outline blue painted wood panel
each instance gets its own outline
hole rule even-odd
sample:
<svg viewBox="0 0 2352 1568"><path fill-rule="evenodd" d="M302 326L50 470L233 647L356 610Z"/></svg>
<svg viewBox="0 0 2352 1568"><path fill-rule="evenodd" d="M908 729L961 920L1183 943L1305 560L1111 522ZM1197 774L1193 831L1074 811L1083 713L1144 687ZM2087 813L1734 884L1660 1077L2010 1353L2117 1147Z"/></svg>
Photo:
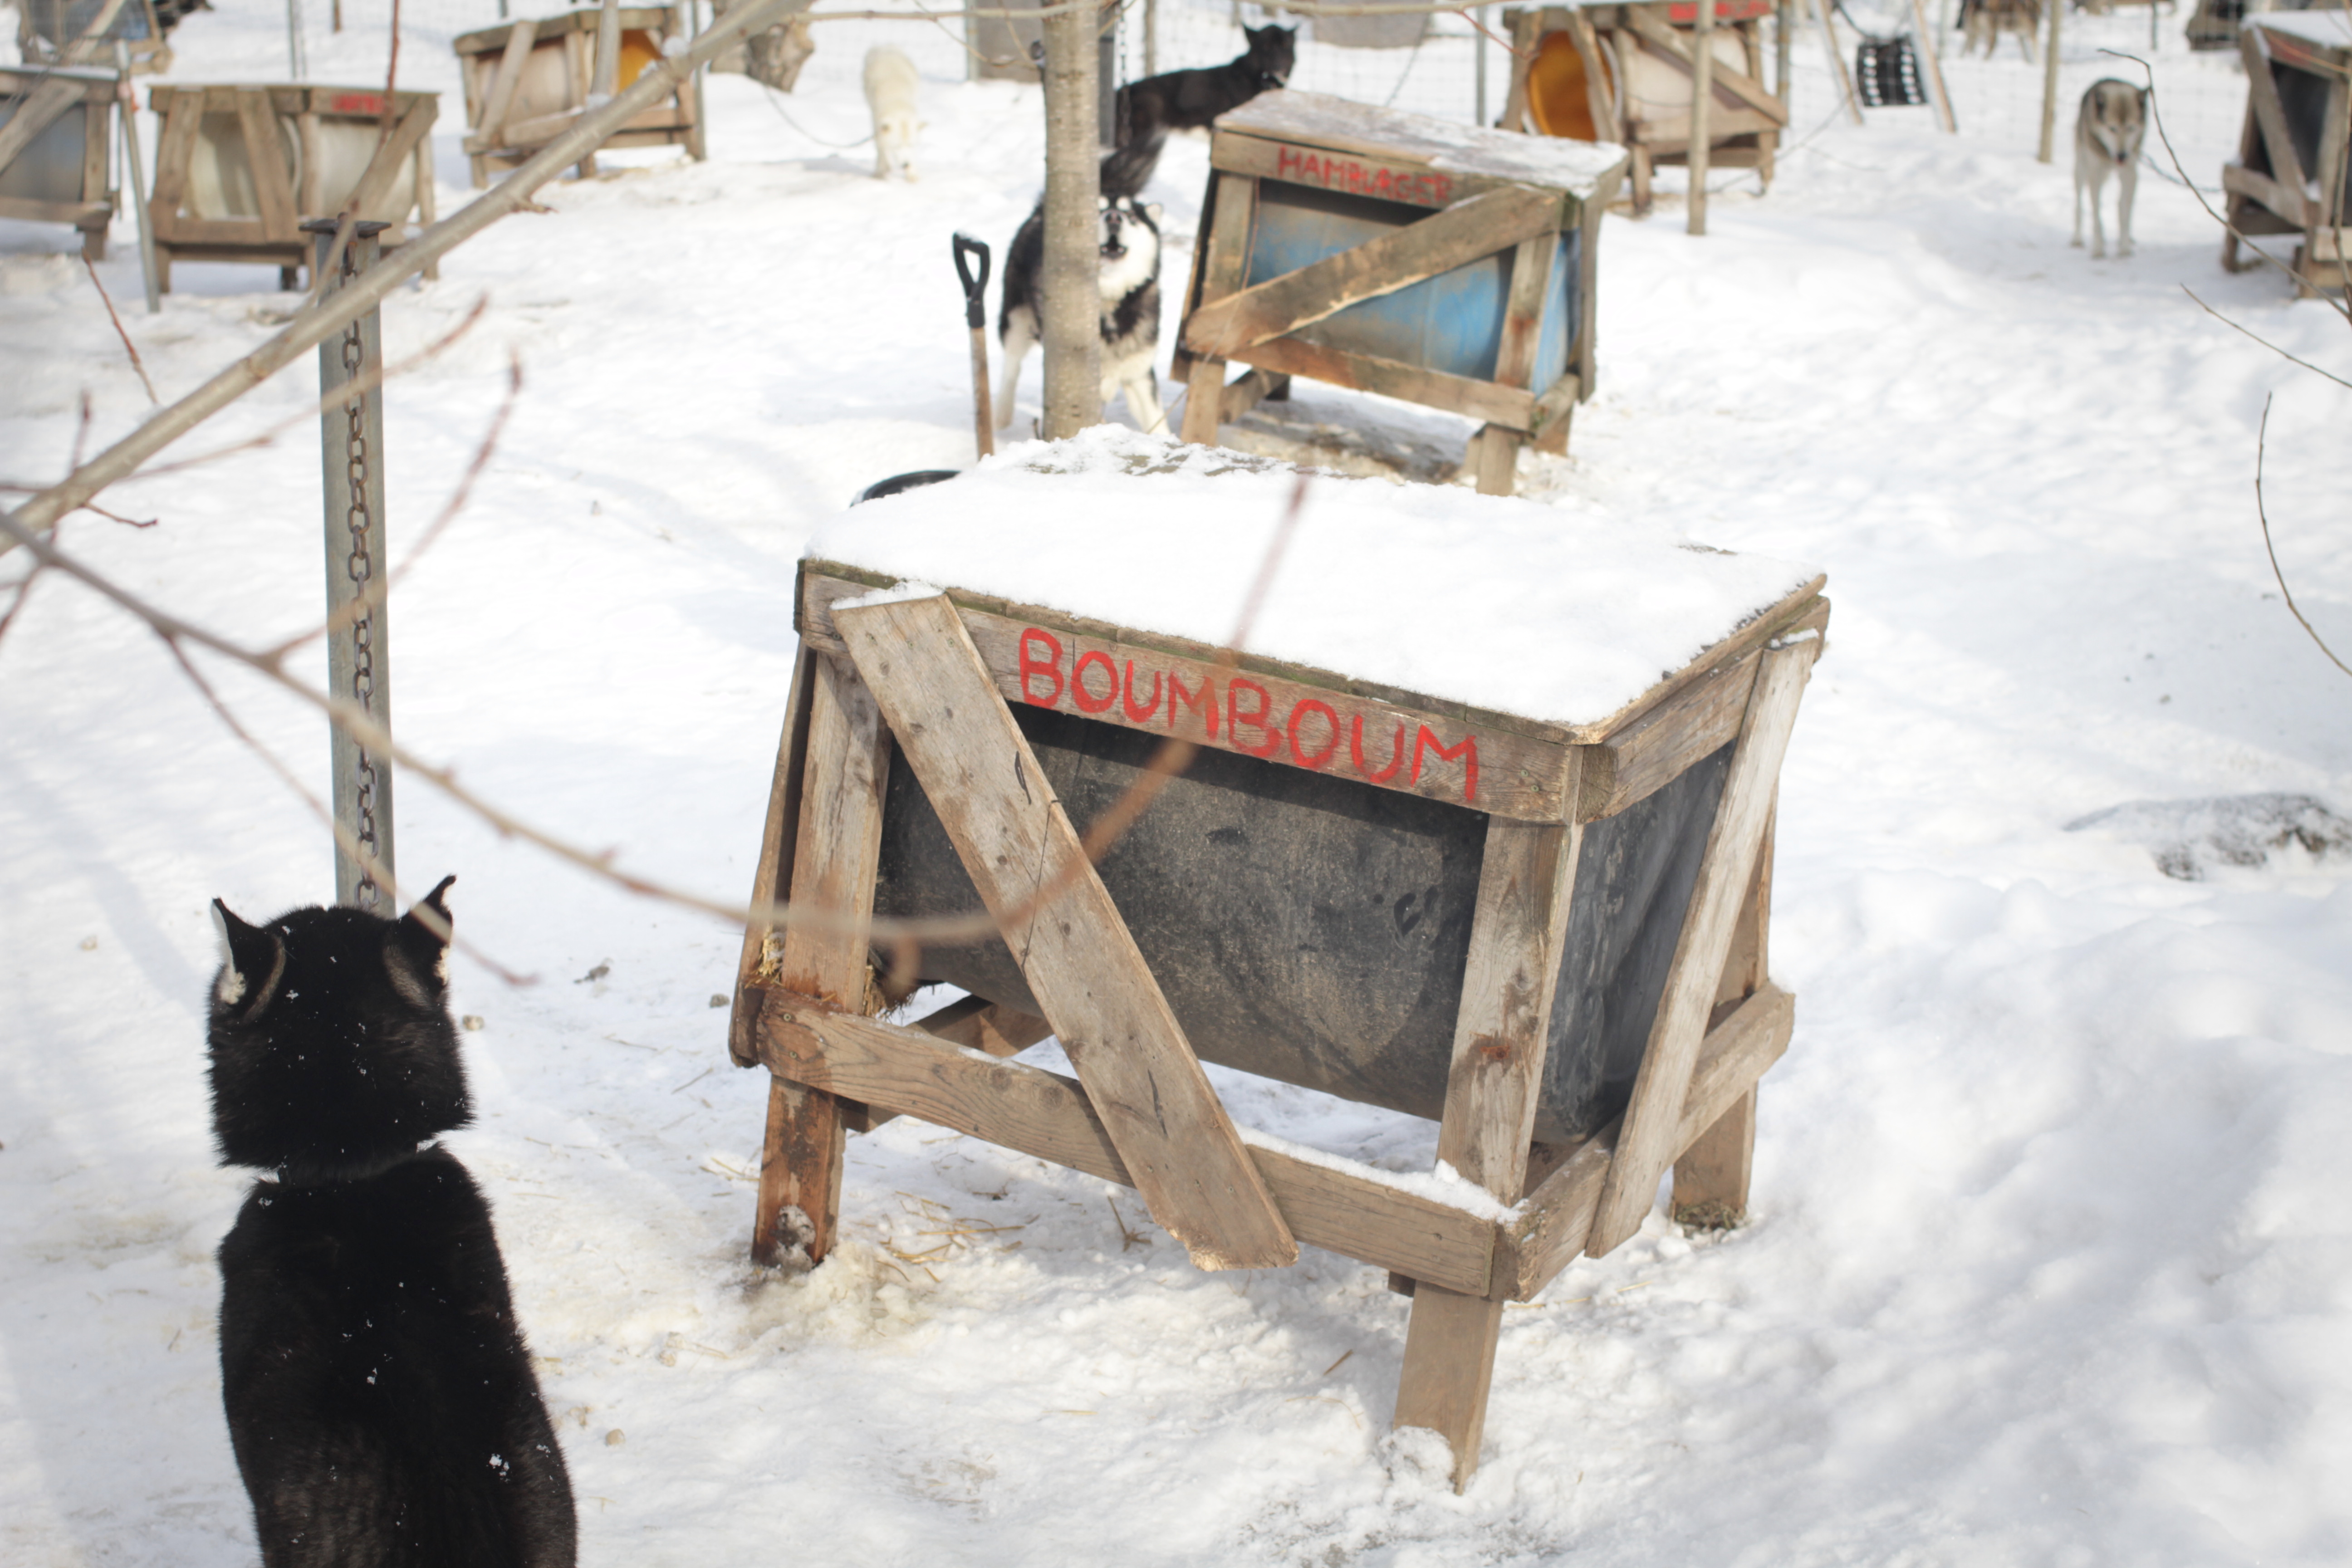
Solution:
<svg viewBox="0 0 2352 1568"><path fill-rule="evenodd" d="M1482 381L1494 377L1510 280L1512 252L1506 250L1376 299L1360 302L1291 334L1308 342ZM1426 208L1267 180L1263 182L1244 287L1288 273L1427 216ZM1539 330L1535 390L1540 392L1564 367L1578 310L1578 233L1563 233Z"/></svg>

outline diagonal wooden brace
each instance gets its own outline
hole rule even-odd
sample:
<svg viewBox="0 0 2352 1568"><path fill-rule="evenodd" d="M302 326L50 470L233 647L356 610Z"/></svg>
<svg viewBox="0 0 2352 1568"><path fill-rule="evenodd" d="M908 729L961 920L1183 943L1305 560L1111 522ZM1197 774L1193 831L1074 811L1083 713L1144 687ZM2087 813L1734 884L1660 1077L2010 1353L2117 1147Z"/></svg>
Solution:
<svg viewBox="0 0 2352 1568"><path fill-rule="evenodd" d="M1624 24L1655 51L1657 55L1686 75L1696 78L1698 62L1689 36L1635 8L1623 12ZM1780 126L1785 126L1790 119L1785 104L1755 79L1717 58L1709 58L1709 79L1712 85L1727 90L1749 107Z"/></svg>
<svg viewBox="0 0 2352 1568"><path fill-rule="evenodd" d="M0 170L4 170L43 132L68 110L83 102L81 85L77 81L53 77L40 81L17 104L15 113L5 126L0 126Z"/></svg>
<svg viewBox="0 0 2352 1568"><path fill-rule="evenodd" d="M1780 763L1789 741L1806 675L1822 645L1817 636L1765 650L1685 917L1585 1250L1598 1258L1634 1235L1650 1209L1661 1177L1681 1151L1677 1137L1692 1076L1737 921L1770 815Z"/></svg>
<svg viewBox="0 0 2352 1568"><path fill-rule="evenodd" d="M387 141L381 144L362 176L347 199L346 205L353 213L363 216L384 201L404 166L436 120L437 105L435 96L420 95L403 113ZM395 236L404 231L395 227Z"/></svg>
<svg viewBox="0 0 2352 1568"><path fill-rule="evenodd" d="M835 609L834 623L1001 931L1150 1211L1205 1269L1283 1267L1297 1261L1297 1244L1070 822L948 597L942 595Z"/></svg>
<svg viewBox="0 0 2352 1568"><path fill-rule="evenodd" d="M1559 226L1562 200L1558 193L1511 184L1472 196L1388 234L1198 308L1184 324L1184 349L1198 357L1226 359L1367 300L1378 298L1505 249Z"/></svg>

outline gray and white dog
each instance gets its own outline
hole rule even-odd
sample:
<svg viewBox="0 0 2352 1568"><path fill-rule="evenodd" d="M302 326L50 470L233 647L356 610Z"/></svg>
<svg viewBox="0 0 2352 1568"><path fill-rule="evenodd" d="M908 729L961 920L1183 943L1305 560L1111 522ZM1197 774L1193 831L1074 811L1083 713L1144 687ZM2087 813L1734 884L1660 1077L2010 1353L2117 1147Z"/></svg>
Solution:
<svg viewBox="0 0 2352 1568"><path fill-rule="evenodd" d="M2100 190L2112 171L2120 181L2117 203L2118 256L2128 258L2134 253L2131 221L2138 166L2147 127L2147 94L2142 88L2111 78L2092 84L2081 101L2074 140L2075 225L2072 245L2081 247L2084 197L2088 195L2093 239L2091 248L2092 258L2103 258L2106 252L2100 209Z"/></svg>

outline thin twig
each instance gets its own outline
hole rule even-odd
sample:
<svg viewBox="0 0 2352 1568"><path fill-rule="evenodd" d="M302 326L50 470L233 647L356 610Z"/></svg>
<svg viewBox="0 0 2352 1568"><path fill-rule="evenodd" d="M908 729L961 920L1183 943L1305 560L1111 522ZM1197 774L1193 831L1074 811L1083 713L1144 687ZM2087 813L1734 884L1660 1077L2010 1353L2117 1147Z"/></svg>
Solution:
<svg viewBox="0 0 2352 1568"><path fill-rule="evenodd" d="M460 481L442 510L397 568L388 574L372 576L360 593L343 604L318 626L263 650L263 657L274 662L316 638L336 633L372 615L438 540L467 503L475 483L487 468L521 391L523 379L520 357L510 350L508 390Z"/></svg>
<svg viewBox="0 0 2352 1568"><path fill-rule="evenodd" d="M2253 332L2249 329L2215 310L2185 284L2180 284L2182 290L2208 314L2282 357L2347 389L2352 389L2352 382L2295 355Z"/></svg>
<svg viewBox="0 0 2352 1568"><path fill-rule="evenodd" d="M2352 668L2336 655L2296 605L2279 563L2272 539L2263 496L2263 466L2266 448L2266 430L2272 398L2266 397L2258 439L2258 454L2255 490L2258 512L2266 550L2286 605L2298 622L2330 661L2347 675L2352 675Z"/></svg>
<svg viewBox="0 0 2352 1568"><path fill-rule="evenodd" d="M132 367L142 380L152 405L160 406L161 400L138 353L110 300L90 258L85 253L83 257L87 271L98 291L110 321L129 356Z"/></svg>

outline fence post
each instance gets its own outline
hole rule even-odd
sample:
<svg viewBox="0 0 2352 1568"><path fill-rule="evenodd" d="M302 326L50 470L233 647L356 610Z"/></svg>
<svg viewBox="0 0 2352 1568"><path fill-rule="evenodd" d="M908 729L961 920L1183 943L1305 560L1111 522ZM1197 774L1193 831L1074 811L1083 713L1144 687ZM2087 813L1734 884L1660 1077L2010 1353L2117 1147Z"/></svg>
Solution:
<svg viewBox="0 0 2352 1568"><path fill-rule="evenodd" d="M359 613L345 610L388 574L383 462L381 311L373 309L319 345L320 382L323 398L356 380L367 384L366 391L321 413L330 692L358 704L378 728L391 731L387 600L381 598ZM337 903L391 914L391 889L375 879L379 869L387 882L395 875L392 763L337 727L331 743ZM338 222L320 217L300 226L315 237L314 277L323 279L322 301L376 263L384 223L355 220L341 256L333 255Z"/></svg>

